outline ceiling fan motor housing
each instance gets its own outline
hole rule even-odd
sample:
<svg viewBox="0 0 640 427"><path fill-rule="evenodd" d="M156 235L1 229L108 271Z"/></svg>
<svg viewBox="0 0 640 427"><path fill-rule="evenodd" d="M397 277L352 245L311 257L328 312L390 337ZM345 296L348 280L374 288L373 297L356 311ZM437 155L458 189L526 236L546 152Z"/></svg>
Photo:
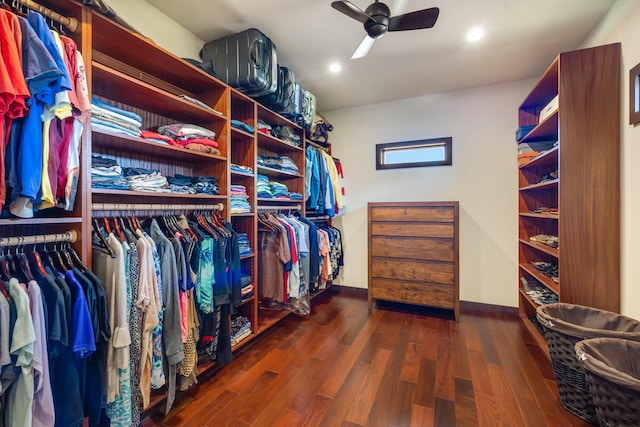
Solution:
<svg viewBox="0 0 640 427"><path fill-rule="evenodd" d="M389 23L390 10L386 4L377 1L366 8L365 13L371 17L364 25L366 31L369 36L374 39L380 38L387 32Z"/></svg>

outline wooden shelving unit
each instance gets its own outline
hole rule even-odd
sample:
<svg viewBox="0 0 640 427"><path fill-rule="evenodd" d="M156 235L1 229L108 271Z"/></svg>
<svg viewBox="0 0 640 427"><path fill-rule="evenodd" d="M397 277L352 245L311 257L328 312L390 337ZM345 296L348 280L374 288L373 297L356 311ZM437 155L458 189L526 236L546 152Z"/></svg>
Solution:
<svg viewBox="0 0 640 427"><path fill-rule="evenodd" d="M558 295L559 301L619 312L620 306L620 102L620 44L614 44L559 54L519 108L519 126L535 125L521 142L558 141L556 146L532 159L526 164L519 167L519 274L549 289ZM546 344L538 329L529 319L534 318L538 306L524 291L519 279L519 309L524 324L543 348ZM559 284L552 280L531 264L537 260L558 265ZM558 236L562 250L529 240L537 233ZM559 109L540 122L539 113L556 95L559 100ZM557 213L533 212L544 207L556 209ZM540 182L552 172L557 172L557 178Z"/></svg>

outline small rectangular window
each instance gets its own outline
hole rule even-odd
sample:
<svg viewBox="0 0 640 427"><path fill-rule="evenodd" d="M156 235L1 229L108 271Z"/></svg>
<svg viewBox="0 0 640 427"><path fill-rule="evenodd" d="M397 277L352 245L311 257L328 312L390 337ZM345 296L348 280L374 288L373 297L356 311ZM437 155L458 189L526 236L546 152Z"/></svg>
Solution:
<svg viewBox="0 0 640 427"><path fill-rule="evenodd" d="M629 81L629 123L632 125L640 125L640 64L638 64L630 70Z"/></svg>
<svg viewBox="0 0 640 427"><path fill-rule="evenodd" d="M379 144L376 145L376 169L386 169L450 165L452 164L452 137L444 137L442 138L429 139Z"/></svg>

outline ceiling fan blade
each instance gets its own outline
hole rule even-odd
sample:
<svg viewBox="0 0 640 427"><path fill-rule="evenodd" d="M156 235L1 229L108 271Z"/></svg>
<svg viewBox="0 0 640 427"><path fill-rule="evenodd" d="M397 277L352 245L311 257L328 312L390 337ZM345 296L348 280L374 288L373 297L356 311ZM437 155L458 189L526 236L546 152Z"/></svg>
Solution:
<svg viewBox="0 0 640 427"><path fill-rule="evenodd" d="M363 39L352 55L351 59L357 59L366 56L369 51L373 45L376 39L372 38L366 35Z"/></svg>
<svg viewBox="0 0 640 427"><path fill-rule="evenodd" d="M399 31L432 28L435 24L439 15L439 8L435 7L433 8L421 10L400 15L390 18L389 22L388 31Z"/></svg>
<svg viewBox="0 0 640 427"><path fill-rule="evenodd" d="M330 4L333 8L350 17L364 24L371 19L367 14L352 3L347 0L343 0L339 1L334 1Z"/></svg>

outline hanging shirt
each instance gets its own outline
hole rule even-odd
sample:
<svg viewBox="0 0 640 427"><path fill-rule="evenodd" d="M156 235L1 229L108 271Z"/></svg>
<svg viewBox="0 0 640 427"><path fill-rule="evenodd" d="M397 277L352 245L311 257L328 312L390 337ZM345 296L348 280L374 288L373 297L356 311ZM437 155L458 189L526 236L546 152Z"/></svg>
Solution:
<svg viewBox="0 0 640 427"><path fill-rule="evenodd" d="M28 294L15 278L9 280L9 292L16 305L17 317L12 336L10 351L12 356L16 357L15 366L20 368L20 372L11 388L7 391L5 420L7 426L16 427L31 427L33 423L34 373L32 365L34 354L34 344L36 340L36 336L30 309L30 303Z"/></svg>
<svg viewBox="0 0 640 427"><path fill-rule="evenodd" d="M9 210L15 215L27 218L33 216L33 207L31 202L39 197L42 180L43 134L42 114L45 106L54 104L56 93L71 89L70 81L65 69L64 62L56 46L47 24L41 14L30 12L27 19L35 35L30 37L27 42L33 44L33 56L26 58L38 58L34 64L46 71L34 76L33 82L27 81L32 98L29 107L29 113L23 123L16 164L17 180L20 196L13 200ZM41 49L43 45L48 55L37 57ZM27 78L35 72L29 69L25 74ZM27 67L33 65L28 63Z"/></svg>
<svg viewBox="0 0 640 427"><path fill-rule="evenodd" d="M34 343L34 352L32 364L34 375L34 391L33 414L32 427L50 427L54 425L55 421L55 415L54 404L49 373L48 353L47 344L47 332L45 326L45 313L41 291L38 285L35 281L30 281L28 287L28 291L32 304L32 310L31 314L33 322L36 339Z"/></svg>
<svg viewBox="0 0 640 427"><path fill-rule="evenodd" d="M0 208L4 202L6 197L5 161L6 143L8 139L8 129L10 129L12 120L26 115L26 101L30 94L24 76L22 68L22 30L17 16L5 10L0 10L0 49L2 56L0 63Z"/></svg>
<svg viewBox="0 0 640 427"><path fill-rule="evenodd" d="M0 368L11 363L9 347L10 342L9 331L10 313L10 309L8 301L2 293L0 293Z"/></svg>

